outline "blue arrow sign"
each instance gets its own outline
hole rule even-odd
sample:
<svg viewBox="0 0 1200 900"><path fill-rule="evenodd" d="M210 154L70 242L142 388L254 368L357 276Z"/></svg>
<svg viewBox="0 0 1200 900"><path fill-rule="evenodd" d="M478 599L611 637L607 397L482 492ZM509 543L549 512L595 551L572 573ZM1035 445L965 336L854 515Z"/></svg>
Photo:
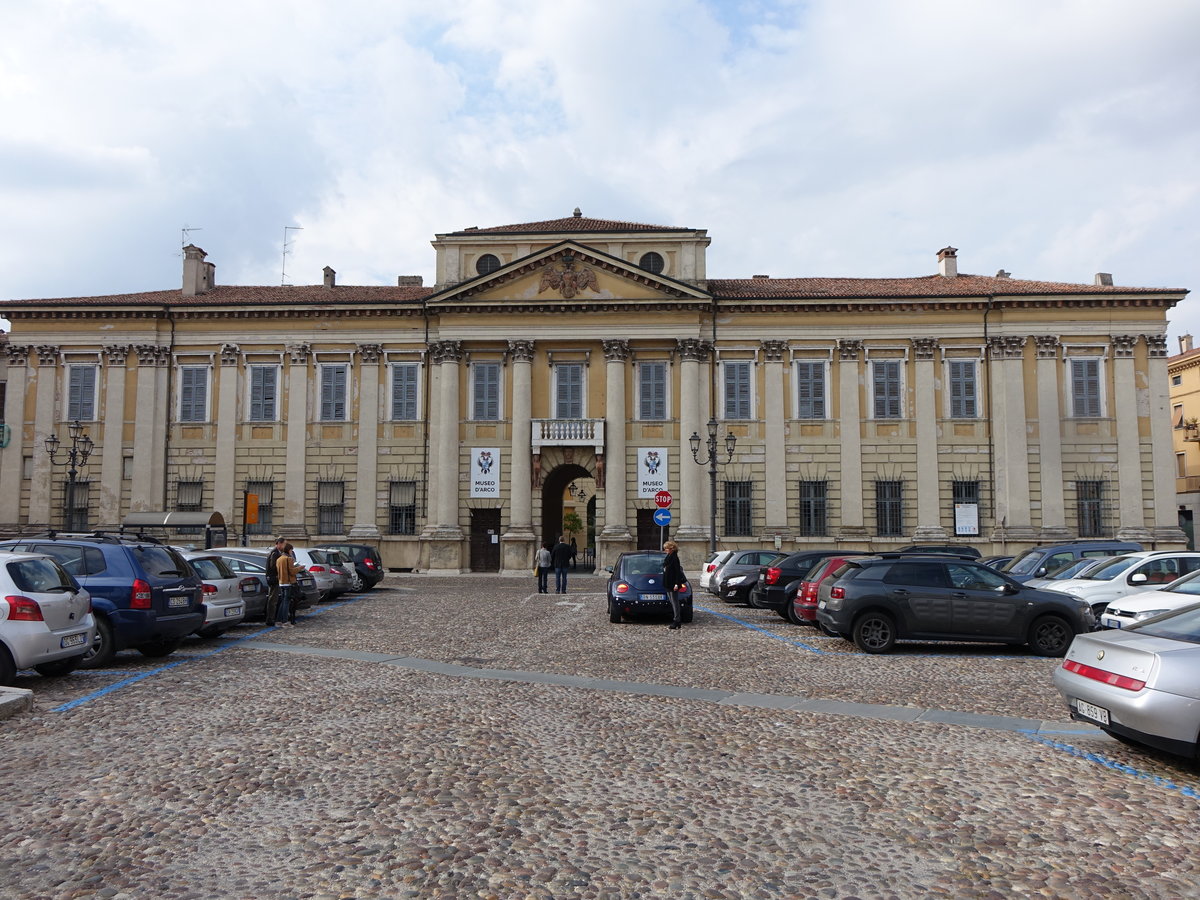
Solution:
<svg viewBox="0 0 1200 900"><path fill-rule="evenodd" d="M669 508L657 509L653 517L653 522L661 527L665 527L671 523L672 517L671 511Z"/></svg>

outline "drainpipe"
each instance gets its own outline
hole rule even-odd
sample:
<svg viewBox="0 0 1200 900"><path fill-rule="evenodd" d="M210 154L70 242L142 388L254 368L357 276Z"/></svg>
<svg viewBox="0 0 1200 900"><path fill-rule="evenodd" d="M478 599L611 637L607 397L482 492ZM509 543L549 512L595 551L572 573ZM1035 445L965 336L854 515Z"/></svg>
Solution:
<svg viewBox="0 0 1200 900"><path fill-rule="evenodd" d="M994 307L994 295L989 295L983 317L984 361L985 383L985 396L988 414L986 422L988 450L987 454L990 489L990 500L992 507L993 528L997 524L995 520L996 510L996 482L994 466L994 431L993 427L994 415L992 403L992 390L991 363L989 341L989 316Z"/></svg>
<svg viewBox="0 0 1200 900"><path fill-rule="evenodd" d="M163 310L170 325L167 390L167 421L164 433L163 508L166 512L169 493L169 468L171 437L171 413L174 407L173 402L174 349L175 345L175 321L170 307L164 304Z"/></svg>
<svg viewBox="0 0 1200 900"><path fill-rule="evenodd" d="M424 336L425 346L424 361L423 394L424 400L422 413L423 421L423 459L422 470L425 486L422 496L422 512L427 526L429 515L428 502L430 439L430 425L429 414L431 398L430 391L431 374L429 337L430 331L429 315L426 299L422 298L421 302L424 321Z"/></svg>

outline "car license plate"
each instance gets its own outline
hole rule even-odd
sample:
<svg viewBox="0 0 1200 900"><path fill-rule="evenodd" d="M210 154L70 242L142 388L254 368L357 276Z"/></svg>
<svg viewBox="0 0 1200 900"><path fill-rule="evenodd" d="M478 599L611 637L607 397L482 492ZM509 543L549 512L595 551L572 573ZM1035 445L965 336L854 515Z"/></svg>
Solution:
<svg viewBox="0 0 1200 900"><path fill-rule="evenodd" d="M65 636L61 639L60 646L66 648L84 645L86 640L86 633L79 633Z"/></svg>
<svg viewBox="0 0 1200 900"><path fill-rule="evenodd" d="M259 588L257 584L253 583L249 583L241 585L241 591L244 593L252 593L257 592Z"/></svg>
<svg viewBox="0 0 1200 900"><path fill-rule="evenodd" d="M818 604L818 608L821 609L825 609L826 607L826 601L822 600L820 600Z"/></svg>
<svg viewBox="0 0 1200 900"><path fill-rule="evenodd" d="M1105 627L1116 629L1120 629L1123 626L1120 620L1110 617L1103 617L1100 623Z"/></svg>
<svg viewBox="0 0 1200 900"><path fill-rule="evenodd" d="M237 607L231 607L224 610L224 616L229 617L229 616L240 615L243 613L243 607L239 606Z"/></svg>
<svg viewBox="0 0 1200 900"><path fill-rule="evenodd" d="M1110 723L1110 718L1108 710L1086 702L1081 700L1076 700L1076 712L1080 716L1103 726L1108 726Z"/></svg>
<svg viewBox="0 0 1200 900"><path fill-rule="evenodd" d="M644 593L640 595L642 600L647 601L660 601L666 599L665 594L653 593Z"/></svg>
<svg viewBox="0 0 1200 900"><path fill-rule="evenodd" d="M189 596L184 595L182 596L172 596L168 598L168 608L178 608L190 606L191 600Z"/></svg>

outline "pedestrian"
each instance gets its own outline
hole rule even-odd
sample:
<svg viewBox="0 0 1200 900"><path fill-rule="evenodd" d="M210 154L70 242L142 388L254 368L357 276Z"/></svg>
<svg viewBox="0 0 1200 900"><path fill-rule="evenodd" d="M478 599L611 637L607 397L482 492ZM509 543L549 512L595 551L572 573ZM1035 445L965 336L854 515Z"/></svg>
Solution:
<svg viewBox="0 0 1200 900"><path fill-rule="evenodd" d="M265 573L268 589L268 596L265 613L266 619L266 626L273 627L276 622L276 612L280 597L280 590L277 566L278 557L283 554L286 543L285 539L281 536L275 539L274 546L267 556Z"/></svg>
<svg viewBox="0 0 1200 900"><path fill-rule="evenodd" d="M551 552L552 560L556 578L556 593L563 594L567 592L567 575L572 556L571 544L566 543L565 536L561 535Z"/></svg>
<svg viewBox="0 0 1200 900"><path fill-rule="evenodd" d="M296 574L302 570L301 566L296 563L294 556L294 546L290 543L285 543L283 551L279 556L276 563L280 594L279 607L276 615L280 620L286 616L288 624L294 626L296 622L296 612L292 597L296 582Z"/></svg>
<svg viewBox="0 0 1200 900"><path fill-rule="evenodd" d="M682 569L678 556L678 545L673 541L667 541L663 546L666 555L663 561L663 583L672 607L673 620L669 627L672 630L680 628L682 623L680 593L686 588L686 577Z"/></svg>
<svg viewBox="0 0 1200 900"><path fill-rule="evenodd" d="M578 549L576 539L573 535L570 541L571 551L571 561L570 566L573 571L577 568L577 557Z"/></svg>
<svg viewBox="0 0 1200 900"><path fill-rule="evenodd" d="M548 579L552 566L552 556L549 541L544 541L542 545L538 550L536 554L536 567L538 583L538 593L544 594L548 592Z"/></svg>

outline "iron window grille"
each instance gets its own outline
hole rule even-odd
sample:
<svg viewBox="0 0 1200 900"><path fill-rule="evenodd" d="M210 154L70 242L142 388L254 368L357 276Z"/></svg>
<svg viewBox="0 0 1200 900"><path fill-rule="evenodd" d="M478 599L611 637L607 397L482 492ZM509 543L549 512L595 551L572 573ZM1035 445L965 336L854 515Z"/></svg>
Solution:
<svg viewBox="0 0 1200 900"><path fill-rule="evenodd" d="M256 495L258 499L258 523L247 523L247 534L271 534L273 530L273 481L249 481L246 485L247 493Z"/></svg>
<svg viewBox="0 0 1200 900"><path fill-rule="evenodd" d="M388 534L409 535L416 533L416 481L392 481L389 486Z"/></svg>
<svg viewBox="0 0 1200 900"><path fill-rule="evenodd" d="M876 530L879 537L897 537L903 535L903 481L875 481Z"/></svg>
<svg viewBox="0 0 1200 900"><path fill-rule="evenodd" d="M203 492L204 484L203 480L178 480L176 484L176 509L181 512L198 512L203 510ZM190 535L202 532L202 528L194 527L180 528L176 532L181 535Z"/></svg>
<svg viewBox="0 0 1200 900"><path fill-rule="evenodd" d="M746 536L752 534L752 481L725 481L724 486L724 533L728 536Z"/></svg>
<svg viewBox="0 0 1200 900"><path fill-rule="evenodd" d="M343 533L344 523L344 481L318 481L317 486L317 508L318 516L317 533L325 535Z"/></svg>
<svg viewBox="0 0 1200 900"><path fill-rule="evenodd" d="M66 532L85 532L89 530L90 483L85 480L77 480L72 488L69 482L64 484L64 498L66 502Z"/></svg>
<svg viewBox="0 0 1200 900"><path fill-rule="evenodd" d="M1104 482L1093 480L1075 481L1078 533L1081 538L1106 537L1104 522Z"/></svg>
<svg viewBox="0 0 1200 900"><path fill-rule="evenodd" d="M799 535L804 536L824 536L828 534L828 509L827 505L828 485L827 481L801 481L799 485Z"/></svg>

